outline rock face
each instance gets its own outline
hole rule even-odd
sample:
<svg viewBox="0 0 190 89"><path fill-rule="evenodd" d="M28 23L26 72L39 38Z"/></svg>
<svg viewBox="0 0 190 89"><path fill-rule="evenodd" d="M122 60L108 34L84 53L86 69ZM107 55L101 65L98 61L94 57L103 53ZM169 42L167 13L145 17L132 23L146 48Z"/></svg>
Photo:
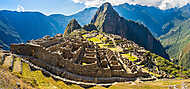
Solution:
<svg viewBox="0 0 190 89"><path fill-rule="evenodd" d="M95 24L99 30L104 32L114 34L119 35L133 41L141 46L145 47L146 49L151 51L152 52L157 54L166 58L168 58L168 56L165 51L160 42L153 37L153 36L148 29L143 25L130 20L126 20L122 17L120 17L118 13L113 9L111 4L109 3L105 3L100 7L91 21L92 24Z"/></svg>
<svg viewBox="0 0 190 89"><path fill-rule="evenodd" d="M80 29L81 27L79 23L74 19L72 19L67 26L65 30L64 35L68 35L69 34L76 29Z"/></svg>
<svg viewBox="0 0 190 89"><path fill-rule="evenodd" d="M87 31L97 30L96 26L93 24L86 24L88 25L84 25L83 28L84 29Z"/></svg>

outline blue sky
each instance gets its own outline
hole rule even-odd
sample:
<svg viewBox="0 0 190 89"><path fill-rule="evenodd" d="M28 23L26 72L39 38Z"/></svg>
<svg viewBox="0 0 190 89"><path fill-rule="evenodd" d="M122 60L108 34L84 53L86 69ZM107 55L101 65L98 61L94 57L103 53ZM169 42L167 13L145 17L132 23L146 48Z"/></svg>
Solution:
<svg viewBox="0 0 190 89"><path fill-rule="evenodd" d="M11 10L16 11L18 6L21 5L24 9L26 11L36 11L41 12L47 15L52 14L56 14L54 13L59 14L70 15L75 13L85 8L85 5L82 3L75 3L71 0L0 0L0 9L3 10Z"/></svg>
<svg viewBox="0 0 190 89"><path fill-rule="evenodd" d="M71 15L81 10L82 10L87 7L97 7L104 3L105 2L109 2L113 5L117 5L125 3L133 4L137 4L149 6L153 6L157 7L161 9L167 9L177 7L181 7L187 4L188 3L190 3L190 0L0 0L0 10L17 10L18 7L23 8L24 8L24 11L36 11L41 12L47 15L54 14L58 14Z"/></svg>

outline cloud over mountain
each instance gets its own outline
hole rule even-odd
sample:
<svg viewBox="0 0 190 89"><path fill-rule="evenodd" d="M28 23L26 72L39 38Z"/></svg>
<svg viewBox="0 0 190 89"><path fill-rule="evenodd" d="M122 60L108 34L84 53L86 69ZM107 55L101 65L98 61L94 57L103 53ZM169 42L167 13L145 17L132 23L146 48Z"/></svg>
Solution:
<svg viewBox="0 0 190 89"><path fill-rule="evenodd" d="M24 12L24 7L20 5L17 6L17 11L20 12Z"/></svg>
<svg viewBox="0 0 190 89"><path fill-rule="evenodd" d="M106 2L109 2L113 4L111 5L117 5L125 3L133 4L137 4L149 6L153 6L157 7L161 9L167 9L177 7L181 7L189 3L190 3L190 0L73 0L73 2L78 3L83 3L88 7L97 7Z"/></svg>

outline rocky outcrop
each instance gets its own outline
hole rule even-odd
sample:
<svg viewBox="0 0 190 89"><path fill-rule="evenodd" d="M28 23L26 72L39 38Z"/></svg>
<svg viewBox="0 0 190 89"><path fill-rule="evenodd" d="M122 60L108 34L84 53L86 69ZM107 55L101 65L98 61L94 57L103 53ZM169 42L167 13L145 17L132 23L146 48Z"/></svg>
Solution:
<svg viewBox="0 0 190 89"><path fill-rule="evenodd" d="M109 3L105 3L100 7L91 21L91 23L95 25L101 31L108 33L119 35L133 41L141 46L145 47L146 49L151 51L152 52L157 54L166 58L168 58L168 56L165 51L160 42L154 38L152 34L150 32L147 27L146 27L142 24L130 20L126 20L122 17L120 17L118 13L113 9L111 4Z"/></svg>
<svg viewBox="0 0 190 89"><path fill-rule="evenodd" d="M88 25L84 25L83 28L84 29L87 31L97 30L96 26L93 24L86 24Z"/></svg>
<svg viewBox="0 0 190 89"><path fill-rule="evenodd" d="M64 35L68 35L69 34L76 29L80 29L81 27L79 23L74 19L72 19L67 26L65 30Z"/></svg>

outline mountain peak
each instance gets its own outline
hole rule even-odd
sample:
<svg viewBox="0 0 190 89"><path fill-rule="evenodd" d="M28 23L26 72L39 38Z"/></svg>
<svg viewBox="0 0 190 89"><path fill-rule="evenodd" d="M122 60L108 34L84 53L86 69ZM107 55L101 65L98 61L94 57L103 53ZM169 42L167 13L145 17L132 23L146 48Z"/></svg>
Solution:
<svg viewBox="0 0 190 89"><path fill-rule="evenodd" d="M76 19L72 19L67 26L65 30L64 35L70 34L73 30L78 29L82 28L81 27L79 23L78 23Z"/></svg>
<svg viewBox="0 0 190 89"><path fill-rule="evenodd" d="M72 23L77 23L78 24L77 20L75 19L73 19L69 22Z"/></svg>
<svg viewBox="0 0 190 89"><path fill-rule="evenodd" d="M112 3L107 2L103 4L102 3L102 7L101 5L97 12L101 13L101 12L105 14L109 14L118 15L119 17L119 15L113 8L111 4Z"/></svg>
<svg viewBox="0 0 190 89"><path fill-rule="evenodd" d="M111 20L115 20L120 18L118 13L115 11L110 3L107 2L105 3L101 6L99 8L91 21L91 23L95 25L96 27L97 25L97 28L101 30L102 31L104 30L99 28L102 28L99 26L103 25L103 22Z"/></svg>
<svg viewBox="0 0 190 89"><path fill-rule="evenodd" d="M107 8L112 8L112 7L111 3L107 2L103 4L102 5L100 8L102 7Z"/></svg>

